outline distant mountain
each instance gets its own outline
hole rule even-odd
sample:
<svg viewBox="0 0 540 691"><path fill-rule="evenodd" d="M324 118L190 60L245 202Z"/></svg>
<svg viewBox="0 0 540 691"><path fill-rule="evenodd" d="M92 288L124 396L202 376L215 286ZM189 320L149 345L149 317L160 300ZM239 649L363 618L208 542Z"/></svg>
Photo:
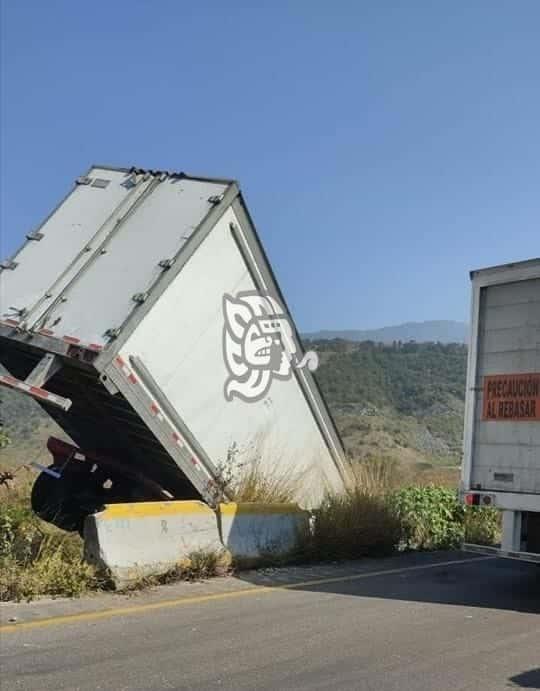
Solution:
<svg viewBox="0 0 540 691"><path fill-rule="evenodd" d="M468 325L462 322L443 320L420 322L410 322L398 325L369 330L324 330L302 334L302 338L313 340L329 340L338 338L350 341L371 341L390 344L396 341L409 342L407 341L426 342L455 343L466 343L468 339Z"/></svg>

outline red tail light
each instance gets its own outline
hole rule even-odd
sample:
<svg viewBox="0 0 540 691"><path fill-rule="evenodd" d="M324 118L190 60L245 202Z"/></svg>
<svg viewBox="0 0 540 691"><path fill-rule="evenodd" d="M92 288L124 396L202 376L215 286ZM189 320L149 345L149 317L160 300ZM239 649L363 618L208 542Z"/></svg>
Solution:
<svg viewBox="0 0 540 691"><path fill-rule="evenodd" d="M466 505L472 506L476 506L480 504L480 494L469 493L465 495L464 500Z"/></svg>

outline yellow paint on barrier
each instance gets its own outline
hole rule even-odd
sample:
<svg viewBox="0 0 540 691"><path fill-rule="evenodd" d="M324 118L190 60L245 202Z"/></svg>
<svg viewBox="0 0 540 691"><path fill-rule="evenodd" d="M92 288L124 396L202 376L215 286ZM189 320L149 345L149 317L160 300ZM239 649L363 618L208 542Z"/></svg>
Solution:
<svg viewBox="0 0 540 691"><path fill-rule="evenodd" d="M214 516L214 511L207 505L199 501L172 501L168 502L143 502L114 504L106 505L104 510L99 515L99 519L131 519L151 517L159 517L167 515L192 514L203 514L209 516Z"/></svg>
<svg viewBox="0 0 540 691"><path fill-rule="evenodd" d="M297 504L287 504L239 503L230 502L232 503L221 503L219 506L219 512L223 515L254 514L262 515L271 514L291 514L302 513L303 511Z"/></svg>

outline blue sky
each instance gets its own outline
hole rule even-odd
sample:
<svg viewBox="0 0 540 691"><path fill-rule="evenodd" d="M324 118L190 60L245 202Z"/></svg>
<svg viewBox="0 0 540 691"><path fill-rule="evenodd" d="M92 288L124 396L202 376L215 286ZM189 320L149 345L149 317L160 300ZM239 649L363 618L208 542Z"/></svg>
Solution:
<svg viewBox="0 0 540 691"><path fill-rule="evenodd" d="M540 3L534 0L476 2L300 1L264 3L122 0L81 3L59 1L1 0L2 23L1 88L1 205L2 257L11 253L24 235L59 201L74 180L92 162L179 170L238 178L300 330L377 327L411 320L468 319L468 269L540 256Z"/></svg>

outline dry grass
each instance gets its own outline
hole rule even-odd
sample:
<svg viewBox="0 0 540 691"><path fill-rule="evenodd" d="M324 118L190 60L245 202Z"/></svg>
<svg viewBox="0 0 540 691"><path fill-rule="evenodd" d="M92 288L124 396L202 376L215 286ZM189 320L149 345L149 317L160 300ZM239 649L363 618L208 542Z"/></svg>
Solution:
<svg viewBox="0 0 540 691"><path fill-rule="evenodd" d="M192 553L163 574L148 576L144 576L134 579L130 584L118 590L122 593L125 593L142 590L160 585L182 581L198 581L229 574L232 569L232 562L230 554L224 550L220 552L209 552L200 550Z"/></svg>
<svg viewBox="0 0 540 691"><path fill-rule="evenodd" d="M373 492L369 493L357 487L340 494L329 494L315 514L312 537L312 549L313 557L320 560L351 559L367 556L380 556L390 554L398 544L400 537L400 526L384 495L378 495Z"/></svg>
<svg viewBox="0 0 540 691"><path fill-rule="evenodd" d="M352 476L352 480L350 490L359 492L373 496L377 496L385 493L397 488L403 484L405 480L405 472L399 463L395 459L370 457L362 460L351 460Z"/></svg>
<svg viewBox="0 0 540 691"><path fill-rule="evenodd" d="M226 460L218 468L222 489L230 500L241 503L293 503L297 498L306 472L291 472L290 466L277 454L271 452L263 440L258 442L248 451L241 453L237 446L233 444L228 451ZM272 458L272 469L268 470L267 458Z"/></svg>
<svg viewBox="0 0 540 691"><path fill-rule="evenodd" d="M30 600L42 595L55 596L78 596L90 589L94 589L100 585L93 568L82 559L83 545L81 538L75 534L66 533L42 521L34 515L30 508L28 495L23 491L12 490L4 491L0 508L0 600Z"/></svg>
<svg viewBox="0 0 540 691"><path fill-rule="evenodd" d="M262 467L261 459L254 459L247 467L241 477L229 486L229 495L233 501L248 503L293 503L297 494L300 482L290 478L290 473L277 471L272 473L266 472Z"/></svg>

